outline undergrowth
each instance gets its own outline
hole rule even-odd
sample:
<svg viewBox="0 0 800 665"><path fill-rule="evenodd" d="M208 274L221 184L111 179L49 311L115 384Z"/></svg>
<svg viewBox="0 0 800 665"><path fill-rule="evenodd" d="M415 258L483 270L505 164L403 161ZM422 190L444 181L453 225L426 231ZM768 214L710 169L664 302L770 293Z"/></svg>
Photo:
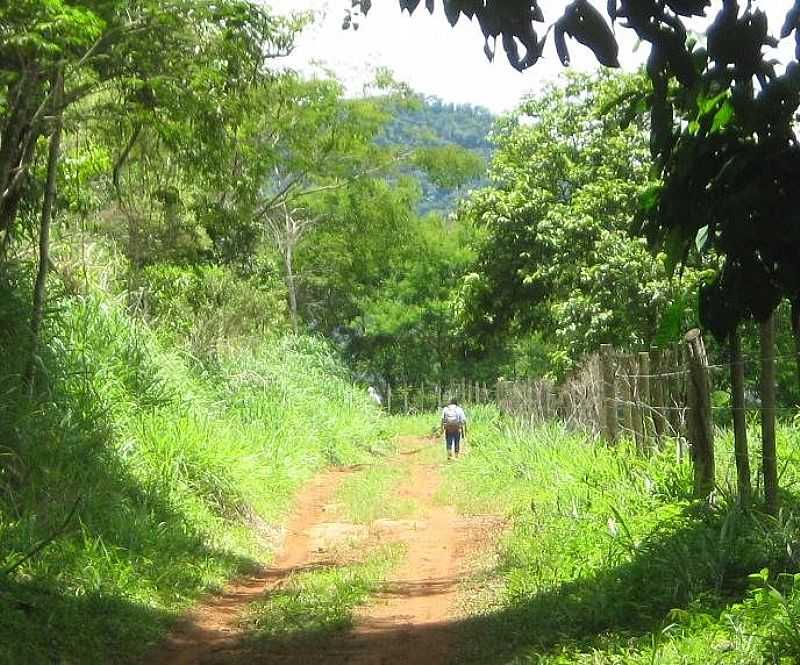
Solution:
<svg viewBox="0 0 800 665"><path fill-rule="evenodd" d="M18 289L6 288L0 295L0 356L11 361L0 366L0 599L0 663L126 663L156 643L176 614L205 592L216 590L229 578L268 560L296 487L325 465L358 463L389 447L378 416L363 392L353 387L327 346L312 339L293 337L264 341L258 348L220 350L204 363L175 347L165 347L153 330L126 315L123 304L102 296L61 298L51 314L40 356L40 383L35 400L27 400L20 384L27 313ZM42 549L19 566L20 560L41 542Z"/></svg>
<svg viewBox="0 0 800 665"><path fill-rule="evenodd" d="M755 509L743 512L725 490L732 476L732 446L729 434L718 436L721 493L710 503L691 499L691 465L677 462L673 448L643 459L628 443L609 448L555 425L529 430L509 424L492 408L473 409L469 454L447 469L443 494L456 501L463 512L509 514L511 525L500 546L494 581L486 584L500 589L471 610L473 617L464 623L464 661L477 663L598 664L758 664L799 662L800 651L800 582L794 573L800 569L800 511L792 492L784 492L782 513L776 520ZM782 478L783 488L794 488L797 476L794 448L799 432L784 426L780 438L780 459L787 463Z"/></svg>

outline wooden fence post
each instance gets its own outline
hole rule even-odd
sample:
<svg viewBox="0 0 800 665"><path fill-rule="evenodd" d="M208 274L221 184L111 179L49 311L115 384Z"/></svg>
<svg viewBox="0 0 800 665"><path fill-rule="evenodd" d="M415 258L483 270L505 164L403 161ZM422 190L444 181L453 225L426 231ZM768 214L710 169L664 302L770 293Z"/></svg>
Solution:
<svg viewBox="0 0 800 665"><path fill-rule="evenodd" d="M636 450L643 454L645 448L644 437L644 422L643 418L644 412L642 408L642 398L639 392L642 388L640 375L638 355L631 355L631 395L632 393L631 417L633 420L633 437L636 444Z"/></svg>
<svg viewBox="0 0 800 665"><path fill-rule="evenodd" d="M667 388L667 398L666 400L668 421L673 434L675 436L679 450L682 450L680 440L682 432L681 421L681 416L679 404L681 395L680 387L681 383L680 378L680 372L684 369L680 360L680 347L674 345L669 352L669 367L671 376L668 377Z"/></svg>
<svg viewBox="0 0 800 665"><path fill-rule="evenodd" d="M390 415L392 411L392 389L391 384L387 384L386 391L386 396L387 411Z"/></svg>
<svg viewBox="0 0 800 665"><path fill-rule="evenodd" d="M623 409L623 416L628 437L635 437L633 410L634 391L633 386L632 366L628 355L622 356L622 365L625 374L623 388L623 398L624 402Z"/></svg>
<svg viewBox="0 0 800 665"><path fill-rule="evenodd" d="M683 408L677 412L678 420L678 426L681 433L682 454L684 459L690 459L690 455L688 439L688 411L689 401L688 394L691 381L691 374L688 363L688 348L684 345L678 345L677 352L676 361L682 373L677 376L677 381L676 385L677 395L676 399Z"/></svg>
<svg viewBox="0 0 800 665"><path fill-rule="evenodd" d="M615 370L612 355L612 348L610 344L601 344L601 351L602 381L602 393L603 405L605 416L605 428L604 433L608 442L612 443L616 443L618 436L617 407L616 403Z"/></svg>
<svg viewBox="0 0 800 665"><path fill-rule="evenodd" d="M778 515L778 479L775 432L776 406L775 333L774 313L768 320L760 324L760 343L761 377L760 393L761 401L762 461L765 497L767 512L772 515Z"/></svg>
<svg viewBox="0 0 800 665"><path fill-rule="evenodd" d="M653 409L653 417L656 441L659 448L667 428L667 423L665 415L665 381L666 377L662 376L665 372L662 351L656 347L651 347L651 369L653 376L653 380L651 383L651 401Z"/></svg>
<svg viewBox="0 0 800 665"><path fill-rule="evenodd" d="M698 497L707 497L715 488L715 469L713 427L707 357L700 330L694 329L686 333L685 340L688 347L688 355L690 376L688 393L689 406L687 426L694 466L694 494Z"/></svg>
<svg viewBox="0 0 800 665"><path fill-rule="evenodd" d="M409 391L408 386L406 383L403 387L403 395L404 411L404 415L409 415L409 401L408 399L409 395Z"/></svg>
<svg viewBox="0 0 800 665"><path fill-rule="evenodd" d="M642 420L643 449L647 451L652 441L654 430L654 424L651 409L652 405L651 394L651 385L650 378L651 374L650 363L650 356L649 352L645 351L638 354L638 370L637 391L639 398L639 416Z"/></svg>
<svg viewBox="0 0 800 665"><path fill-rule="evenodd" d="M519 418L532 426L534 422L533 415L533 401L531 393L531 379L526 378L524 379L516 379L514 382L515 392L516 390L515 398L516 402L512 408Z"/></svg>

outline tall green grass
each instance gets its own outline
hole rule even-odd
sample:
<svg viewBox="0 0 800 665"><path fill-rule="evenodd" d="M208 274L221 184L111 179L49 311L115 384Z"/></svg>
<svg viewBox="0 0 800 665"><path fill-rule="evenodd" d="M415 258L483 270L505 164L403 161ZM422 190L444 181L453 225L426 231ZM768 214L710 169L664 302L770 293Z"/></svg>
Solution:
<svg viewBox="0 0 800 665"><path fill-rule="evenodd" d="M800 593L796 593L794 573L800 569L800 509L791 490L784 493L784 510L777 520L754 510L742 511L725 491L711 503L691 499L691 466L677 463L673 449L643 459L627 442L610 448L554 425L527 430L506 421L490 408L473 410L470 454L446 470L445 495L455 499L464 512L491 512L510 516L510 526L499 548L494 582L499 590L473 610L475 616L464 624L465 663L597 663L618 664L759 663L796 662L800 655ZM795 448L799 433L791 427L782 428L780 458L788 462L783 475L784 488L796 488ZM733 477L731 437L723 432L719 439L720 485L725 489Z"/></svg>
<svg viewBox="0 0 800 665"><path fill-rule="evenodd" d="M220 350L211 362L202 363L179 349L163 347L154 331L127 316L122 303L100 296L61 298L50 317L40 359L40 390L35 400L26 400L20 385L27 309L11 287L0 295L0 357L8 360L0 370L0 571L58 530L76 501L77 512L64 533L12 573L0 576L0 663L124 663L133 660L161 637L176 614L206 591L219 589L226 580L269 559L297 487L324 465L358 463L389 447L379 415L321 341L299 337L276 339L249 350Z"/></svg>

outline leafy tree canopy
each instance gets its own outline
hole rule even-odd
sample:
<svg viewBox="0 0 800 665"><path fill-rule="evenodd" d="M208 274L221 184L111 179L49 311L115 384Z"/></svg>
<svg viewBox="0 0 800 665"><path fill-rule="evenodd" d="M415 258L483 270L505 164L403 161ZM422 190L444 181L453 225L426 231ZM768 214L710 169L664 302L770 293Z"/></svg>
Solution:
<svg viewBox="0 0 800 665"><path fill-rule="evenodd" d="M459 280L474 259L468 245L472 229L468 225L448 223L435 213L421 218L412 218L407 225L409 233L403 245L390 255L391 261L378 288L362 290L358 295L360 312L349 325L349 337L346 351L358 367L367 372L377 373L388 380L409 382L424 381L444 382L467 374L477 378L481 372L473 357L467 357L465 340L454 323L453 296L457 291Z"/></svg>
<svg viewBox="0 0 800 665"><path fill-rule="evenodd" d="M662 324L662 314L682 291L659 262L653 261L643 240L629 237L630 211L650 179L646 129L639 121L622 129L618 118L603 113L610 101L647 85L641 77L570 75L564 84L552 86L500 121L494 135L498 148L490 169L491 186L474 194L460 212L465 220L484 230L474 271L464 282L462 307L469 331L480 338L495 333L525 334L536 330L561 358L577 359L607 340L622 346L648 344L654 340Z"/></svg>
<svg viewBox="0 0 800 665"><path fill-rule="evenodd" d="M50 132L53 116L70 109L85 117L90 103L95 114L111 123L122 117L117 130L138 136L142 125L153 127L161 143L184 154L190 161L207 166L216 163L233 115L242 108L234 102L248 90L268 78L267 59L290 50L297 22L273 17L267 10L245 0L200 1L176 0L159 1L83 0L74 3L61 0L20 0L0 7L0 232L12 233L36 151L37 139ZM57 78L63 79L65 91L59 108L52 108Z"/></svg>
<svg viewBox="0 0 800 665"><path fill-rule="evenodd" d="M716 335L725 336L741 321L751 317L765 321L783 297L800 298L800 217L791 197L800 171L800 154L793 120L800 104L800 65L795 58L782 72L769 58L767 49L794 35L800 58L800 1L793 3L778 36L770 35L764 2L728 0L609 0L605 16L587 0L557 3L564 11L540 38L535 26L546 21L543 8L538 1L504 2L497 0L443 0L441 4L452 25L463 16L477 19L486 40L486 56L494 58L493 42L500 38L511 65L521 70L533 65L540 59L550 30L561 62L569 64L568 36L591 49L601 64L617 67L619 50L611 25L634 31L639 40L652 46L646 69L652 86L645 94L628 96L627 100L650 115L650 149L660 180L642 201L638 229L646 234L654 247L665 249L672 267L686 260L691 251L713 252L722 257L721 270L701 292L701 319ZM707 17L704 43L691 37L685 21L690 18L701 23ZM417 0L399 0L400 9L413 13L421 3ZM372 2L352 0L366 14ZM433 13L437 2L426 0L426 8Z"/></svg>

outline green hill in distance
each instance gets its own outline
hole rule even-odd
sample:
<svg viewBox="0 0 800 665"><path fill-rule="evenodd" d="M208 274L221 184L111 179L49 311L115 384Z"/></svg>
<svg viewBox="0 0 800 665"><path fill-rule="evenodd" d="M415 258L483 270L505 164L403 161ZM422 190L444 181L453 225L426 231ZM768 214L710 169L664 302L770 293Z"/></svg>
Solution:
<svg viewBox="0 0 800 665"><path fill-rule="evenodd" d="M487 164L494 149L490 139L490 133L496 118L488 109L468 104L454 104L435 97L425 97L420 108L400 110L394 121L387 126L382 140L387 143L419 147L454 144L480 154ZM483 185L485 181L481 178L457 190L447 190L439 187L430 181L425 174L417 170L408 170L409 174L419 179L422 190L422 197L419 206L419 214L435 211L447 213L453 210L458 200L467 191Z"/></svg>

